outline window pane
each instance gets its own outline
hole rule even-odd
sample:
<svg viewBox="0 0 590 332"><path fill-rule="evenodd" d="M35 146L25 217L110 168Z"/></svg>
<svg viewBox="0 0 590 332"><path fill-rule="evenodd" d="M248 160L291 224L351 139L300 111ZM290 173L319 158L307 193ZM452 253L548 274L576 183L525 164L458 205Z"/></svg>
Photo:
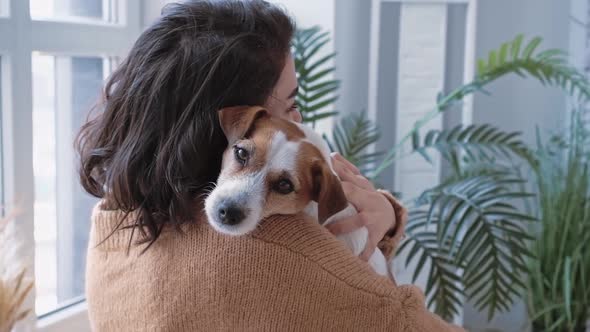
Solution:
<svg viewBox="0 0 590 332"><path fill-rule="evenodd" d="M30 0L30 8L31 18L35 20L49 20L72 21L99 21L116 23L116 0Z"/></svg>
<svg viewBox="0 0 590 332"><path fill-rule="evenodd" d="M9 16L9 0L0 0L0 17L5 17Z"/></svg>
<svg viewBox="0 0 590 332"><path fill-rule="evenodd" d="M36 252L35 262L37 290L36 312L40 316L84 294L84 281L85 259L90 222L90 215L96 199L84 192L78 181L76 159L72 144L78 130L86 119L89 110L98 99L105 74L110 67L110 60L97 57L74 57L56 56L33 53L33 142L35 186L35 205L34 209Z"/></svg>

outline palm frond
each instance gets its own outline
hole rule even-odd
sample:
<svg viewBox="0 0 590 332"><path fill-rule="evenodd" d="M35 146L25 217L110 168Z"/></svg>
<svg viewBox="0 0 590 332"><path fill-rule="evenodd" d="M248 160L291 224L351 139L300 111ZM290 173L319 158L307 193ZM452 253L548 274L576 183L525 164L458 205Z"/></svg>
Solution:
<svg viewBox="0 0 590 332"><path fill-rule="evenodd" d="M452 166L457 174L461 168L461 159L460 154L465 154L464 159L470 163L485 162L489 163L495 161L497 157L506 158L510 159L513 155L526 160L532 160L531 154L525 143L520 138L522 133L516 132L505 132L489 124L477 125L473 124L468 126L458 125L450 129L442 130L431 130L421 139L419 132L415 132L412 138L412 152L418 153L427 161L432 162L429 154L429 150L435 150Z"/></svg>
<svg viewBox="0 0 590 332"><path fill-rule="evenodd" d="M330 53L326 55L320 55L322 50L330 40L328 32L323 32L318 26L310 28L297 30L292 43L295 65L298 76L299 91L296 97L296 102L303 117L304 122L310 123L314 126L317 121L336 115L338 112L328 109L339 98L336 94L340 86L340 81L328 77L336 70L334 66L330 65L330 61L335 57L335 53Z"/></svg>
<svg viewBox="0 0 590 332"><path fill-rule="evenodd" d="M331 146L344 157L360 169L364 173L372 171L370 165L376 163L383 153L377 152L367 152L368 148L379 140L380 134L378 127L370 120L366 116L364 112L359 113L353 113L341 118L335 126L333 130Z"/></svg>
<svg viewBox="0 0 590 332"><path fill-rule="evenodd" d="M407 233L413 242L421 242L420 247L433 246L445 254L446 263L455 268L450 271L462 271L461 283L468 298L475 300L478 309L487 309L490 319L495 313L508 310L524 284L522 280L526 270L525 258L531 255L525 243L530 237L522 224L535 219L521 213L515 205L518 200L530 197L528 193L520 191L517 187L524 180L514 177L509 173L499 172L495 174L474 175L452 181L448 181L422 194L416 202L420 218L409 220ZM435 307L441 307L438 312L446 319L451 319L448 313L452 312L456 305L453 301L439 295L432 300ZM432 287L441 273L440 268L429 274L428 281L427 294L433 293ZM416 259L434 261L439 257L424 249ZM458 288L443 284L451 289ZM449 309L441 308L451 304ZM422 232L430 232L428 237Z"/></svg>
<svg viewBox="0 0 590 332"><path fill-rule="evenodd" d="M441 247L437 238L437 234L428 227L428 213L424 211L414 211L410 213L408 226L406 230L407 238L399 248L399 252L408 251L406 262L405 260L406 267L416 261L416 266L412 278L412 282L416 282L418 276L426 271L428 265L430 266L428 272L428 282L425 293L428 299L428 305L436 313L442 317L452 317L458 314L463 304L462 301L464 294L461 284L461 280L456 271L460 270L449 256L444 247Z"/></svg>
<svg viewBox="0 0 590 332"><path fill-rule="evenodd" d="M532 39L525 45L523 45L524 35L518 35L515 39L510 42L503 43L499 49L490 52L487 59L480 59L478 62L478 80L482 82L486 82L509 73L514 73L522 77L530 76L536 79L544 85L558 87L569 93L570 96L579 98L582 102L590 99L590 89L588 80L585 75L567 62L567 55L564 51L557 49L550 49L538 52L537 51L538 46L542 43L542 37L536 37Z"/></svg>

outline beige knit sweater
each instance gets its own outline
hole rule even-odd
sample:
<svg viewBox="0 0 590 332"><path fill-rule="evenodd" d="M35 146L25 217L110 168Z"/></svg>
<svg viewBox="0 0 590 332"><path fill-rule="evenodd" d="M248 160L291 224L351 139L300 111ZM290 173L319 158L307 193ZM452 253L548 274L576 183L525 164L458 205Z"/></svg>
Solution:
<svg viewBox="0 0 590 332"><path fill-rule="evenodd" d="M202 219L193 224L183 226L183 233L170 230L164 232L151 248L139 256L142 246L133 246L128 256L126 252L130 229L121 230L99 245L124 216L120 211L106 211L96 207L93 216L87 265L87 299L92 328L96 331L404 331L450 331L455 329L425 309L424 298L420 290L413 286L397 286L389 279L376 275L367 264L351 254L346 247L316 222L303 215L289 216L275 216L268 219L251 236L231 237L217 233Z"/></svg>

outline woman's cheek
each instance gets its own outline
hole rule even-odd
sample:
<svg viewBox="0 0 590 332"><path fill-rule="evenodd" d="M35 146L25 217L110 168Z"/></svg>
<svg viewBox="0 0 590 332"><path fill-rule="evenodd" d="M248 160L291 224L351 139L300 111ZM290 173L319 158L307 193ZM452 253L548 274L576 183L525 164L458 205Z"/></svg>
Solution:
<svg viewBox="0 0 590 332"><path fill-rule="evenodd" d="M300 112L298 111L292 111L291 114L291 120L295 122L300 123L302 122L302 116Z"/></svg>

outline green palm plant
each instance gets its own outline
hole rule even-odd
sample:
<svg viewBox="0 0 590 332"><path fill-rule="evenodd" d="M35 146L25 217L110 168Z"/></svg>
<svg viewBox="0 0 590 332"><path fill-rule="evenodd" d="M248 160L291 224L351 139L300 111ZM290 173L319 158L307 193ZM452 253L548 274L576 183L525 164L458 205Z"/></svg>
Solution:
<svg viewBox="0 0 590 332"><path fill-rule="evenodd" d="M526 287L525 276L530 267L527 263L534 255L528 246L532 239L526 226L536 219L523 211L520 204L532 196L523 189L524 178L515 164L521 163L535 165L535 159L517 132L505 132L487 124L455 127L450 129L429 131L422 136L421 130L426 123L448 110L468 95L483 91L488 84L510 74L535 78L543 84L560 88L583 101L590 97L590 86L584 75L568 65L564 53L558 50L536 51L542 40L536 37L524 46L524 36L520 36L490 52L487 59L479 61L478 72L473 81L438 97L434 110L417 122L411 130L386 154L371 154L371 147L379 138L370 123L355 114L340 119L333 132L330 146L363 168L364 173L374 179L400 159L409 156L401 153L406 144L411 144L410 154L419 154L429 161L433 152L439 154L449 167L450 173L439 185L424 192L419 197L408 202L410 214L406 230L407 238L397 252L407 252L406 265L416 262L413 280L423 273L427 273L426 293L430 307L443 318L450 319L458 313L465 299L473 300L479 310L487 310L490 319L498 312L507 310Z"/></svg>
<svg viewBox="0 0 590 332"><path fill-rule="evenodd" d="M590 163L589 133L587 129L587 122L583 121L580 112L574 112L569 134L559 136L544 145L538 137L535 155L537 162L533 165L532 170L538 194L537 202L540 225L536 232L536 241L530 246L537 259L528 261L531 272L527 279L527 303L534 330L551 331L585 331L585 326L590 316Z"/></svg>
<svg viewBox="0 0 590 332"><path fill-rule="evenodd" d="M338 98L336 93L340 85L339 81L329 77L335 70L334 66L330 65L330 61L335 57L336 53L330 53L326 55L320 55L322 50L330 40L328 32L322 32L319 27L312 27L312 28L297 30L292 43L293 53L299 88L296 98L296 102L303 117L304 122L311 123L315 128L316 121L334 116L338 113L332 110L325 110L325 108L332 105Z"/></svg>
<svg viewBox="0 0 590 332"><path fill-rule="evenodd" d="M371 152L369 148L380 139L380 132L377 126L369 120L364 112L359 113L353 113L341 119L334 127L331 141L327 140L333 151L337 151L348 160L354 164L363 172L368 172L374 167L373 164L377 162L382 157L383 153L378 151Z"/></svg>
<svg viewBox="0 0 590 332"><path fill-rule="evenodd" d="M519 207L531 195L522 188L524 180L514 163L520 162L526 165L536 165L536 159L520 138L520 133L507 133L488 125L473 125L465 128L458 126L449 130L427 132L422 141L419 133L422 126L468 94L483 90L486 85L510 73L524 77L528 75L546 85L558 87L581 100L587 100L590 95L590 86L585 76L567 64L564 53L558 50L536 51L542 40L536 37L523 47L523 37L519 36L512 41L491 52L486 60L479 60L478 73L472 82L456 89L446 96L440 96L435 110L417 123L401 142L388 153L373 175L377 175L400 157L400 149L405 140L412 140L412 153L419 153L429 161L427 150L435 150L450 165L451 175L434 190L428 190L416 201L408 225L408 240L399 250L409 250L407 264L415 259L418 263L414 281L427 261L431 263L426 290L431 305L437 313L449 320L462 304L460 295L473 300L479 310L487 310L490 320L496 312L506 311L526 287L525 277L531 267L526 264L536 254L527 246L533 238L529 234L527 223L536 220L530 213L522 212ZM418 249L429 244L422 239L437 239L429 245L437 247L438 251ZM446 263L445 269L433 262L441 262L442 258Z"/></svg>

